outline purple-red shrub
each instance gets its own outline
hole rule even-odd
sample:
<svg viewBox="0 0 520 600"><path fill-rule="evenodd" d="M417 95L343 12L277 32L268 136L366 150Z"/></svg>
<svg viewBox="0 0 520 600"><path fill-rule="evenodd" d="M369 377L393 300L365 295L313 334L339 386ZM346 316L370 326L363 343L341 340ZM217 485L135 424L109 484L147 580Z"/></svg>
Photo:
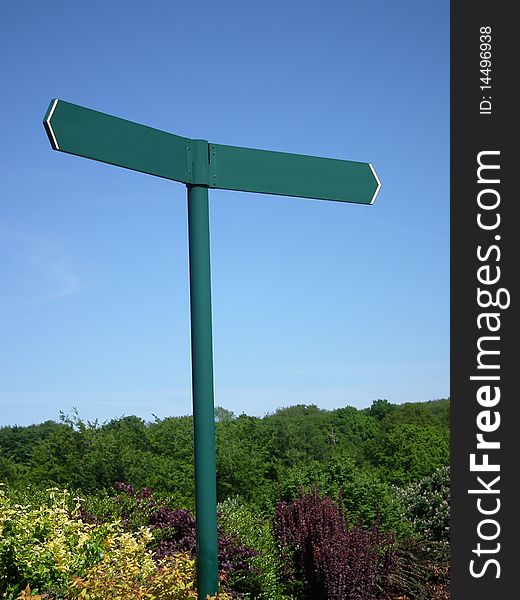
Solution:
<svg viewBox="0 0 520 600"><path fill-rule="evenodd" d="M137 490L129 484L116 481L115 488L118 494L112 498L103 515L94 514L82 507L80 517L84 522L101 523L107 516L120 518L125 528L132 530L142 526L147 526L152 530L154 539L151 548L154 559L158 561L176 553L188 553L196 558L196 524L194 516L188 510L171 508L148 488ZM241 544L236 535L225 534L219 528L218 535L218 562L221 575L226 576L231 575L235 578L246 577L254 572L250 564L250 558L258 556L258 552Z"/></svg>
<svg viewBox="0 0 520 600"><path fill-rule="evenodd" d="M157 542L154 548L154 559L159 560L177 552L187 552L195 556L196 548L196 521L189 511L180 509L174 510L161 506L151 515L149 525L156 535ZM244 576L252 572L250 564L250 559L258 555L256 551L240 544L236 535L225 535L218 529L218 559L219 569L222 574L240 574Z"/></svg>
<svg viewBox="0 0 520 600"><path fill-rule="evenodd" d="M301 492L299 498L291 503L279 502L275 525L276 533L292 571L287 573L288 580L301 578L305 579L308 597L314 600L385 600L390 597L389 586L389 577L395 567L394 538L392 534L381 531L375 523L369 530L359 525L349 528L346 524L340 499L336 505L330 498L322 497L316 489L305 493Z"/></svg>

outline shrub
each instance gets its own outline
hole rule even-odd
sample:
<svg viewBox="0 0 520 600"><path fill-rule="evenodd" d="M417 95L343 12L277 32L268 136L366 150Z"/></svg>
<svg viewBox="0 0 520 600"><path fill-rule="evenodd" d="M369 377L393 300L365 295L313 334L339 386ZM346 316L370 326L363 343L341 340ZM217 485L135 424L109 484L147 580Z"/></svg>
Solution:
<svg viewBox="0 0 520 600"><path fill-rule="evenodd" d="M95 565L81 578L73 578L69 587L69 598L84 598L88 600L127 600L131 598L139 600L192 600L197 598L196 583L196 562L188 553L170 555L156 565L145 545L128 543L121 545L119 552L108 555L100 562ZM221 592L218 596L219 600L232 600L228 594Z"/></svg>
<svg viewBox="0 0 520 600"><path fill-rule="evenodd" d="M97 507L102 509L103 514L94 514L82 506L82 517L92 523L102 522L104 518L116 516L120 518L125 528L132 530L140 526L147 526L153 535L150 545L154 559L158 563L174 555L187 553L194 559L196 555L196 524L194 516L188 510L172 508L169 502L159 499L149 488L137 490L128 484L117 482L115 486L119 493L111 499L106 499L102 502L90 503L90 508ZM219 530L218 541L218 558L220 574L226 581L226 587L238 586L243 581L249 581L254 571L251 561L259 553L249 547L241 544L236 534Z"/></svg>
<svg viewBox="0 0 520 600"><path fill-rule="evenodd" d="M3 482L11 484L15 482L18 478L20 469L18 465L13 461L6 457L0 455L0 482Z"/></svg>
<svg viewBox="0 0 520 600"><path fill-rule="evenodd" d="M349 529L346 525L340 499L337 506L330 498L320 496L316 488L306 493L302 492L297 500L289 504L281 502L278 507L276 519L276 530L278 538L293 568L293 572L287 574L294 579L301 578L306 582L305 589L298 591L298 595L302 593L314 600L372 600L389 598L389 577L395 565L392 534L381 532L375 524L368 530L359 525Z"/></svg>
<svg viewBox="0 0 520 600"><path fill-rule="evenodd" d="M396 567L391 577L391 584L397 598L416 600L450 600L450 561L440 562L432 559L430 549L422 542L409 540L400 543L396 553Z"/></svg>
<svg viewBox="0 0 520 600"><path fill-rule="evenodd" d="M292 468L285 473L280 485L280 497L286 501L293 501L298 498L300 488L316 484L321 495L332 497L338 497L341 493L343 508L351 523L369 526L378 518L381 529L394 531L400 537L406 537L411 533L407 520L403 518L403 508L392 486L381 480L376 473L358 465L347 455L342 452L337 452L325 463L311 462Z"/></svg>
<svg viewBox="0 0 520 600"><path fill-rule="evenodd" d="M108 556L89 570L82 578L73 578L69 587L69 598L84 598L88 600L127 600L131 598L141 600L188 600L197 598L196 583L196 562L188 553L171 555L155 564L143 545L135 546L130 544L121 546L119 553ZM218 595L219 600L231 600L231 595L221 591Z"/></svg>
<svg viewBox="0 0 520 600"><path fill-rule="evenodd" d="M151 597L147 590L149 577L156 572L156 566L150 551L146 548L151 538L150 531L143 529L137 534L123 532L105 540L105 551L100 561L92 566L81 576L72 577L68 585L68 594L70 598L85 598L89 600L105 600L109 598L116 600L125 600L129 598L143 599Z"/></svg>
<svg viewBox="0 0 520 600"><path fill-rule="evenodd" d="M223 531L227 534L237 536L239 543L254 549L258 554L251 559L252 569L248 576L238 580L234 574L230 574L230 584L232 588L251 593L253 598L260 600L292 600L285 590L281 580L282 564L271 520L260 517L250 505L243 504L239 498L235 497L218 505L219 521Z"/></svg>
<svg viewBox="0 0 520 600"><path fill-rule="evenodd" d="M449 561L450 523L450 467L440 467L433 474L396 491L404 508L406 517L411 521L415 535L418 540L425 542L431 558L443 561Z"/></svg>
<svg viewBox="0 0 520 600"><path fill-rule="evenodd" d="M7 597L11 597L29 585L35 592L62 595L67 588L69 580L93 567L96 563L107 560L117 563L122 552L129 552L145 546L151 539L151 533L145 529L133 534L123 531L120 523L116 521L95 525L83 522L79 517L79 505L70 513L71 498L69 492L50 489L47 493L46 502L35 505L14 504L4 491L0 491L0 591ZM139 567L146 570L146 565L144 561ZM154 564L150 555L149 564Z"/></svg>
<svg viewBox="0 0 520 600"><path fill-rule="evenodd" d="M196 597L195 559L188 553L175 553L158 560L150 546L153 539L151 528L141 527L134 531L126 530L121 520L82 519L82 515L89 517L69 492L52 489L38 495L34 503L18 504L0 487L0 596L8 600L37 599L41 600L82 598L88 600L126 600L133 598L140 600L188 600ZM230 600L231 596L221 591L218 600ZM150 498L151 494L141 491L140 498Z"/></svg>

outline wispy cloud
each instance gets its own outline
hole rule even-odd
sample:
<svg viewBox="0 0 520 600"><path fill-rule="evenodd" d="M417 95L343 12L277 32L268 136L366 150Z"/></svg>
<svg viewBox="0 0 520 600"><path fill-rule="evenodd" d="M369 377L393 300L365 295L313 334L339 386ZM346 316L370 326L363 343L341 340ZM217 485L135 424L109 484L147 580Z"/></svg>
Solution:
<svg viewBox="0 0 520 600"><path fill-rule="evenodd" d="M45 247L40 247L39 252L33 256L33 262L36 267L42 274L46 275L48 280L52 287L52 291L33 300L36 304L61 299L76 293L82 288L80 277L73 271L69 258L61 247L55 244L49 244Z"/></svg>
<svg viewBox="0 0 520 600"><path fill-rule="evenodd" d="M39 304L61 299L77 293L85 287L80 277L75 270L71 259L63 243L55 240L2 227L0 231L0 242L8 249L3 255L11 258L11 264L6 266L20 278L20 273L25 282L24 288L25 302L32 304Z"/></svg>

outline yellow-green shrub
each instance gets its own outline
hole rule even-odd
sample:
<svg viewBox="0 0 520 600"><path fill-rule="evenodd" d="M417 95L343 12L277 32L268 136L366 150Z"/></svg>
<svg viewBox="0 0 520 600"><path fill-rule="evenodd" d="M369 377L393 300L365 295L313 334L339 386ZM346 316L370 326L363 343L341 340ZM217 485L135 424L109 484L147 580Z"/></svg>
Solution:
<svg viewBox="0 0 520 600"><path fill-rule="evenodd" d="M183 553L172 555L161 561L157 567L148 561L149 555L143 546L137 547L127 542L121 546L118 552L106 557L87 571L83 578L76 577L71 581L68 597L89 600L125 600L130 598L140 600L191 600L197 598L195 583L196 579L196 564L189 554ZM218 595L218 600L232 600L228 594L222 593Z"/></svg>
<svg viewBox="0 0 520 600"><path fill-rule="evenodd" d="M119 520L96 525L85 523L79 519L79 505L69 511L71 500L69 492L52 489L48 492L47 502L34 506L14 504L4 491L0 489L0 594L5 598L10 598L30 584L31 590L41 593L52 593L61 597L69 590L71 578L81 576L99 564L112 573L122 572L131 582L137 573L142 580L155 571L155 564L146 546L152 538L150 532L144 528L135 533L124 532Z"/></svg>
<svg viewBox="0 0 520 600"><path fill-rule="evenodd" d="M89 568L81 577L77 576L72 577L68 586L68 598L84 598L88 600L126 600L130 598L139 599L154 598L147 590L149 577L155 572L156 566L150 552L145 548L152 538L149 530L142 529L136 533L120 532L105 539L105 553L101 560Z"/></svg>
<svg viewBox="0 0 520 600"><path fill-rule="evenodd" d="M189 554L177 554L168 557L161 562L157 571L150 583L150 591L154 599L161 600L185 600L198 597L195 590L196 572L196 564Z"/></svg>
<svg viewBox="0 0 520 600"><path fill-rule="evenodd" d="M157 564L147 548L152 538L150 530L143 527L134 532L124 531L120 521L116 520L98 524L85 523L80 518L79 504L74 502L67 491L49 490L44 502L40 497L34 505L14 503L4 489L0 489L0 597L6 599L51 598L97 600L188 600L196 598L196 562L189 554L176 554L167 557ZM231 600L229 594L220 593L217 600Z"/></svg>
<svg viewBox="0 0 520 600"><path fill-rule="evenodd" d="M0 490L0 591L6 598L15 591L19 591L29 583L36 592L51 591L58 593L62 591L71 575L79 572L93 564L103 556L105 540L119 531L118 523L108 523L98 526L94 526L84 523L71 515L67 507L70 502L69 493L53 489L48 491L47 502L36 506L14 504L3 490Z"/></svg>

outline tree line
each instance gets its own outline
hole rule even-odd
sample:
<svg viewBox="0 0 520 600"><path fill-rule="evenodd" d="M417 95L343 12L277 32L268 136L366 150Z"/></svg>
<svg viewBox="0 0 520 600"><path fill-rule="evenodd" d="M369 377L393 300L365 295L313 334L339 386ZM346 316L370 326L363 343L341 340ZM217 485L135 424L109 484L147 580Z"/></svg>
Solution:
<svg viewBox="0 0 520 600"><path fill-rule="evenodd" d="M449 465L449 398L423 403L392 404L385 400L375 400L369 408L360 410L353 407L324 410L314 405L295 405L261 417L238 415L220 407L215 409L216 431L218 500L237 496L262 508L272 507L278 498L295 497L299 485L318 483L325 494L335 493L340 486L347 486L353 493L369 489L382 498L388 485L404 486L432 473L439 467ZM0 427L0 479L12 486L65 487L91 493L113 489L114 481L125 481L137 487L148 487L173 497L179 506L192 508L194 495L193 430L191 416L170 417L147 422L136 416L125 416L102 423L85 421L74 411L70 415L61 414L60 420L27 426Z"/></svg>

